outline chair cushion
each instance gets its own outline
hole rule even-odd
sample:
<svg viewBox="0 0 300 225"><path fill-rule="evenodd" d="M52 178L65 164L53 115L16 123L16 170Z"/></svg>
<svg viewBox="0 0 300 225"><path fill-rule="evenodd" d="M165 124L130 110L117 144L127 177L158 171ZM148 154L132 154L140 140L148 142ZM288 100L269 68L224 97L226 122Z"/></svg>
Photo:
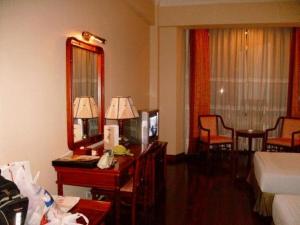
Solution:
<svg viewBox="0 0 300 225"><path fill-rule="evenodd" d="M203 128L210 129L210 135L217 135L217 117L215 116L206 116L202 117L200 116L201 123L203 127ZM200 132L207 135L207 132L203 131L204 132Z"/></svg>
<svg viewBox="0 0 300 225"><path fill-rule="evenodd" d="M282 138L291 138L293 132L298 131L300 130L300 119L286 118L284 120L282 131ZM300 136L299 135L295 135L299 137L296 138L300 138Z"/></svg>
<svg viewBox="0 0 300 225"><path fill-rule="evenodd" d="M231 137L223 136L211 136L210 139L210 144L220 144L225 143L223 144L228 143L232 143L233 141ZM208 137L206 136L202 136L201 139L203 142L208 143Z"/></svg>
<svg viewBox="0 0 300 225"><path fill-rule="evenodd" d="M292 138L269 138L267 142L267 144L276 145L288 147L291 147L292 146L291 139ZM295 141L295 146L300 145L300 140L298 139L296 140Z"/></svg>

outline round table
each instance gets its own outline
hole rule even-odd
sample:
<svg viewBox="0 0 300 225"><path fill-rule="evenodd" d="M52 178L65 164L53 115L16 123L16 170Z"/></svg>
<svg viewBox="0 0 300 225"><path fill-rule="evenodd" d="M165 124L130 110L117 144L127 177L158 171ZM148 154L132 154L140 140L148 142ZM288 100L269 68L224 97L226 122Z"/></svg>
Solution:
<svg viewBox="0 0 300 225"><path fill-rule="evenodd" d="M250 129L246 130L236 130L236 150L238 150L238 141L239 137L249 138L248 139L248 161L247 165L249 168L251 164L251 160L252 144L252 139L255 138L261 138L263 141L262 148L264 147L265 143L265 132L261 130L255 130Z"/></svg>

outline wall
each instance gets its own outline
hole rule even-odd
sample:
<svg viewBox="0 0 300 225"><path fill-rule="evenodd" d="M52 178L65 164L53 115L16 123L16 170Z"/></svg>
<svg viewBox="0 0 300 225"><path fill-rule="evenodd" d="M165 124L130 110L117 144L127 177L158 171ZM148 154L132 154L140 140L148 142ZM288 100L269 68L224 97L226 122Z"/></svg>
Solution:
<svg viewBox="0 0 300 225"><path fill-rule="evenodd" d="M182 110L184 99L184 90L182 85L184 75L183 70L177 67L185 65L182 55L182 50L178 44L180 41L176 29L187 27L224 27L243 26L247 25L252 26L262 25L283 26L300 26L300 2L269 2L267 3L241 3L219 4L209 4L182 6L172 6L159 7L158 18L159 34L159 43L155 46L158 50L159 62L157 66L159 71L158 80L159 86L158 99L161 112L160 129L160 137L169 142L167 154L175 155L184 152L183 142L184 143L183 119Z"/></svg>
<svg viewBox="0 0 300 225"><path fill-rule="evenodd" d="M149 82L149 107L150 109L154 109L158 108L159 100L158 96L159 94L159 85L158 72L159 74L158 67L159 55L158 51L158 47L159 39L158 41L159 35L159 30L158 26L155 25L150 27L150 61Z"/></svg>
<svg viewBox="0 0 300 225"><path fill-rule="evenodd" d="M149 24L153 25L155 22L155 6L153 1L151 0L125 0L127 3L132 9L134 11L143 19Z"/></svg>
<svg viewBox="0 0 300 225"><path fill-rule="evenodd" d="M251 25L258 24L276 24L293 25L298 24L300 27L300 2L277 2L255 3L238 3L216 4L207 4L188 6L160 7L159 10L159 26L211 26L228 25L247 24Z"/></svg>
<svg viewBox="0 0 300 225"><path fill-rule="evenodd" d="M183 30L178 28L169 27L167 28L159 28L160 37L159 42L160 46L159 59L159 98L160 120L160 139L168 141L168 155L176 155L182 152L184 144L183 138L184 134L183 132L184 110L183 101L184 103L184 90L183 63L184 56L183 51Z"/></svg>
<svg viewBox="0 0 300 225"><path fill-rule="evenodd" d="M107 109L111 96L120 95L131 95L137 108L146 108L149 102L149 25L141 15L129 5L122 0L91 0L87 2L80 0L26 0L0 0L0 92L0 164L18 160L30 160L33 172L41 171L39 182L52 192L56 193L56 175L50 161L62 155L67 149L66 105L65 42L68 36L77 35L86 30L107 39L107 43L103 46L105 54L105 104Z"/></svg>

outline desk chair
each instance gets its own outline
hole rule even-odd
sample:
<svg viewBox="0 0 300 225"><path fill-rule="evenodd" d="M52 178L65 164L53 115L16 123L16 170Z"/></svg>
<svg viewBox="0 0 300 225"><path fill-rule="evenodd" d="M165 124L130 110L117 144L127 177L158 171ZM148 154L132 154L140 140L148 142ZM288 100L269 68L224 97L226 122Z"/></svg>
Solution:
<svg viewBox="0 0 300 225"><path fill-rule="evenodd" d="M160 201L161 197L164 197L165 193L166 185L166 151L167 143L165 142L157 142L157 146L153 148L150 154L150 169L152 169L151 174L150 172L151 180L151 184L150 197L150 203L149 201L150 206L152 206Z"/></svg>
<svg viewBox="0 0 300 225"><path fill-rule="evenodd" d="M153 197L154 177L153 172L154 172L152 160L152 155L157 149L162 148L158 141L150 144L148 148L138 156L133 167L133 175L131 179L126 183L120 187L120 197L123 204L131 206L131 225L137 225L137 204L140 203L144 215L146 214L146 210L150 207L153 202ZM94 198L98 198L99 196L104 194L109 196L110 198L114 199L115 191L110 191L93 188L91 191Z"/></svg>

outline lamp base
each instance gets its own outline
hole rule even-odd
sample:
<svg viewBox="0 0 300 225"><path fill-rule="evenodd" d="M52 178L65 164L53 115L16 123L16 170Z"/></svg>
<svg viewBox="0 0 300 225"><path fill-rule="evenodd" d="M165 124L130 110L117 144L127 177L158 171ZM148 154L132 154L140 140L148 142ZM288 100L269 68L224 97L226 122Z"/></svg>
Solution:
<svg viewBox="0 0 300 225"><path fill-rule="evenodd" d="M124 136L123 131L124 131L123 126L123 120L118 120L119 128L119 133L120 135L119 140L119 144L125 146L126 148L130 145L129 140L129 139Z"/></svg>
<svg viewBox="0 0 300 225"><path fill-rule="evenodd" d="M82 119L83 125L83 133L82 137L83 139L87 139L89 136L88 120L89 119L84 118Z"/></svg>

